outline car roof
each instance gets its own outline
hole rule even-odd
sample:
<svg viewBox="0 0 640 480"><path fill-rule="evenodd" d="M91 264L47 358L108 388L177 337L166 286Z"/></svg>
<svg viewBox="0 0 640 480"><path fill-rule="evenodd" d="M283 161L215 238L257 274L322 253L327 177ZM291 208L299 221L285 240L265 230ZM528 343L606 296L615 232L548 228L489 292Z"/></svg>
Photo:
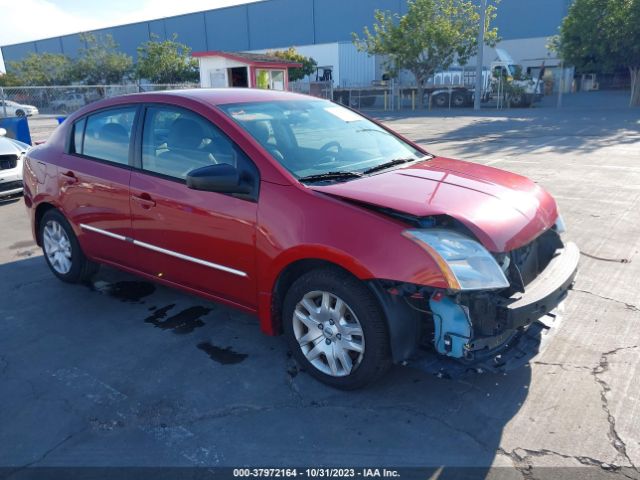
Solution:
<svg viewBox="0 0 640 480"><path fill-rule="evenodd" d="M127 95L125 97L131 100L146 100L150 96L158 97L163 96L173 98L186 98L213 105L219 105L236 103L259 102L282 101L310 100L317 98L295 93L281 91L247 88L194 88L189 89L158 91Z"/></svg>

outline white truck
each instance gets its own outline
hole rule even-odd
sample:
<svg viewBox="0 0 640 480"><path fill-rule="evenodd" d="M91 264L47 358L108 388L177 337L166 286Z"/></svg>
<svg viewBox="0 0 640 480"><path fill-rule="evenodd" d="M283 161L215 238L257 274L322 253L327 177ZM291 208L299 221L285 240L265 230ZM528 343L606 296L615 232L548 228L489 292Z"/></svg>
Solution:
<svg viewBox="0 0 640 480"><path fill-rule="evenodd" d="M483 67L481 101L486 102L494 100L513 107L527 107L542 97L543 83L540 79L525 78L522 74L522 67L516 64L509 54L504 49L496 49L498 58L490 64L489 70ZM475 91L475 67L467 66L437 72L424 87L424 105L430 105L434 107L461 107L473 105ZM334 101L357 108L370 108L381 104L384 97L384 108L387 108L387 95L395 97L395 101L400 96L406 100L413 98L414 104L418 90L412 77L406 78L407 84L403 85L403 79L396 81L395 86L388 80L374 80L370 87L337 87L332 89L332 97Z"/></svg>
<svg viewBox="0 0 640 480"><path fill-rule="evenodd" d="M499 100L507 102L514 107L528 107L541 98L543 90L543 82L539 79L533 79L522 74L522 67L514 62L513 58L503 49L496 48L497 59L491 63L490 68L482 70L482 101ZM472 105L475 93L475 67L461 67L444 71L437 72L429 81L425 89L431 100L432 105L438 107L460 107Z"/></svg>

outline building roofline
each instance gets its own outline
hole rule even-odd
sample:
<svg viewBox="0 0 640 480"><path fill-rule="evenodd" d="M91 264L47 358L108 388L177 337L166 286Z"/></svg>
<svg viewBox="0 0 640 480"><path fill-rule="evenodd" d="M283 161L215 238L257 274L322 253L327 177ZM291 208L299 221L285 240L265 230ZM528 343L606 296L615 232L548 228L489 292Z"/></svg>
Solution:
<svg viewBox="0 0 640 480"><path fill-rule="evenodd" d="M194 14L201 14L213 11L218 11L242 7L247 7L255 4L268 2L271 0L256 0L245 3L239 4L216 8L207 9L190 12L186 12L181 14L145 19L134 22L125 23L85 30L67 33L41 38L8 44L0 45L0 48L11 47L37 42L57 39L63 37L77 35L81 34L98 32L115 28L124 27L169 19L177 18Z"/></svg>
<svg viewBox="0 0 640 480"><path fill-rule="evenodd" d="M192 52L192 56L197 58L216 57L221 57L238 61L253 66L269 66L279 68L291 68L302 67L301 63L284 60L273 56L274 61L267 60L253 59L244 55L245 54L261 56L265 57L269 55L265 54L253 54L249 52L235 52L213 51L202 51L198 52Z"/></svg>

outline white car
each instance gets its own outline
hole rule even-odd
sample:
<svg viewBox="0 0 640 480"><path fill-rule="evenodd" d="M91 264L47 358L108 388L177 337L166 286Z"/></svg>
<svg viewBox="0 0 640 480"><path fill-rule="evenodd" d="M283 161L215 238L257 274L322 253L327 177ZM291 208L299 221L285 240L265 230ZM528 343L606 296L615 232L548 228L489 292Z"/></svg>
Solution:
<svg viewBox="0 0 640 480"><path fill-rule="evenodd" d="M85 98L83 94L73 93L67 95L63 98L51 101L49 105L53 111L67 112L71 112L76 110L80 108L86 104Z"/></svg>
<svg viewBox="0 0 640 480"><path fill-rule="evenodd" d="M35 106L22 104L9 100L0 101L0 117L5 116L9 117L16 116L18 117L31 116L35 115L39 113L38 109Z"/></svg>
<svg viewBox="0 0 640 480"><path fill-rule="evenodd" d="M6 137L6 130L0 127L0 199L6 197L18 194L23 191L23 159L30 146L22 142Z"/></svg>

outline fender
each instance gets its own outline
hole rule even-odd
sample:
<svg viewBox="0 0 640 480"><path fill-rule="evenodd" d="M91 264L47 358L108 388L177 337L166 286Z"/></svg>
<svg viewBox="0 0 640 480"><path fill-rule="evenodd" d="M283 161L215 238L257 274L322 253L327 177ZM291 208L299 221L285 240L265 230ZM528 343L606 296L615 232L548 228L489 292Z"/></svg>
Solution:
<svg viewBox="0 0 640 480"><path fill-rule="evenodd" d="M386 319L389 335L392 358L394 363L399 363L410 358L415 351L421 338L422 330L422 324L425 320L424 315L409 306L407 302L400 296L390 294L382 285L379 281L371 280L366 283L377 298L384 313Z"/></svg>
<svg viewBox="0 0 640 480"><path fill-rule="evenodd" d="M271 261L269 270L260 277L258 287L258 316L262 332L268 335L278 335L276 313L273 307L273 300L276 284L282 273L289 265L301 260L319 260L337 265L362 280L373 278L373 274L361 263L345 252L325 245L310 244L297 246L280 253L276 258Z"/></svg>
<svg viewBox="0 0 640 480"><path fill-rule="evenodd" d="M267 335L278 335L277 318L278 312L274 310L274 294L277 282L284 270L290 265L300 260L322 260L340 267L349 272L366 283L378 301L385 317L390 339L390 345L393 361L397 363L407 359L414 353L421 335L421 324L424 320L418 311L412 308L397 295L391 295L366 267L347 253L324 245L306 245L293 248L281 253L273 262L274 266L260 291L258 301L258 313L261 330Z"/></svg>

